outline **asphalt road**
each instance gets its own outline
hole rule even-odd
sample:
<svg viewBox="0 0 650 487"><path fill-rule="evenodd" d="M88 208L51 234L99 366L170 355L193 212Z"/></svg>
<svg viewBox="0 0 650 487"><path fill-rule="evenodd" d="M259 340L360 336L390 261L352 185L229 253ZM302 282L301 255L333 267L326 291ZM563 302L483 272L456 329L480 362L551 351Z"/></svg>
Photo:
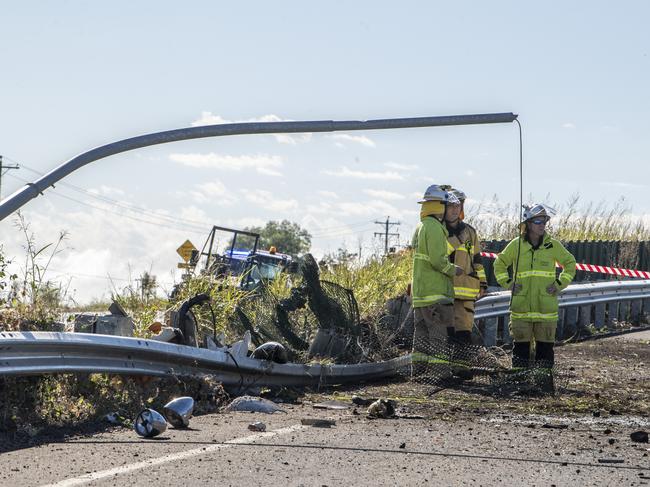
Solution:
<svg viewBox="0 0 650 487"><path fill-rule="evenodd" d="M556 418L527 416L471 415L452 420L432 419L367 419L363 411L357 415L350 409L339 411L313 409L311 404L285 405L287 413L266 414L241 412L206 415L192 419L189 430L168 429L162 436L151 440L142 439L129 429L118 428L95 435L8 452L0 456L0 484L15 486L51 485L60 486L88 485L113 486L151 485L162 486L185 485L278 485L282 486L399 485L650 485L650 444L631 442L629 433L639 428L650 429L650 418ZM302 418L328 418L337 422L331 429L301 425ZM267 424L267 433L256 433L246 429L252 421L261 421Z"/></svg>

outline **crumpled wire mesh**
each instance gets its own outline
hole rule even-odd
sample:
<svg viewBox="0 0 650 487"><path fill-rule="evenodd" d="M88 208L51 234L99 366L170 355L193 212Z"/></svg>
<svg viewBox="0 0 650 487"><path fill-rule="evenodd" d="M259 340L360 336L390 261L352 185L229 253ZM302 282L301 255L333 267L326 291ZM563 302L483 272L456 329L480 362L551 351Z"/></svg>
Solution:
<svg viewBox="0 0 650 487"><path fill-rule="evenodd" d="M351 349L358 350L356 344L360 331L360 323L358 306L352 291L332 282L320 280L319 291L325 299L314 302L309 300L309 290L294 287L289 298L279 299L265 287L261 287L258 292L245 299L236 309L231 326L236 333L241 334L248 330L251 334L252 342L257 346L269 341L276 341L286 346L294 358L309 349L309 343L319 328L332 329L339 336L345 339ZM314 309L320 302L337 308L337 318L335 322L326 321L321 317L328 316L327 310Z"/></svg>
<svg viewBox="0 0 650 487"><path fill-rule="evenodd" d="M453 386L460 388L474 389L478 387L487 393L495 395L520 395L551 394L567 382L567 374L559 367L546 362L531 362L530 366L517 368L512 366L511 355L500 347L489 348L479 345L461 343L449 337L442 336L424 340L418 339L413 345L412 364L400 370L400 375L406 379L419 383L440 387Z"/></svg>

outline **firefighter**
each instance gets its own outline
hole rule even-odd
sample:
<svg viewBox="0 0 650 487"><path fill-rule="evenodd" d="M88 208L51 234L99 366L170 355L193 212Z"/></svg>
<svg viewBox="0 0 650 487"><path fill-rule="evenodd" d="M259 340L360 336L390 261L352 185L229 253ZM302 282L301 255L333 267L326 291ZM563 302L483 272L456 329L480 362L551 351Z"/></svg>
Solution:
<svg viewBox="0 0 650 487"><path fill-rule="evenodd" d="M415 374L432 369L426 365L439 361L434 355L435 344L442 338L446 343L446 328L453 323L453 276L462 274L463 270L449 261L447 250L447 231L443 223L447 206L459 202L456 196L444 190L438 185L431 185L427 189L421 202L420 222L414 233L412 244L414 252L412 283L412 302L414 313L413 360Z"/></svg>
<svg viewBox="0 0 650 487"><path fill-rule="evenodd" d="M501 286L512 291L510 307L511 316L510 331L514 341L513 356L513 368L529 367L531 342L535 342L535 366L550 370L554 364L554 346L558 315L558 293L569 285L575 276L576 260L559 241L551 237L546 231L546 224L555 213L553 209L543 204L535 204L531 206L524 206L523 221L520 225L521 236L512 240L498 256L494 264L495 278ZM556 270L556 262L563 268L558 277ZM507 273L510 266L513 274Z"/></svg>
<svg viewBox="0 0 650 487"><path fill-rule="evenodd" d="M448 335L454 337L456 341L465 344L471 344L472 332L474 321L474 302L484 295L487 289L486 275L483 267L478 236L476 230L470 225L464 222L464 203L467 196L460 190L451 188L448 190L458 198L459 203L448 204L445 216L445 225L448 232L448 250L450 262L462 268L465 273L454 277L454 317L453 326L448 328Z"/></svg>

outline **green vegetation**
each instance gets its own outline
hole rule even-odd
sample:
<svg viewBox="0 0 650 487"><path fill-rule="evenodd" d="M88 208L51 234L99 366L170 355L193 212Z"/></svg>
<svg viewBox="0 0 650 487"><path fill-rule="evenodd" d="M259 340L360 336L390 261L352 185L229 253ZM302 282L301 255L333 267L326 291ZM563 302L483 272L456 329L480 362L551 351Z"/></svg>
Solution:
<svg viewBox="0 0 650 487"><path fill-rule="evenodd" d="M311 244L311 236L309 232L298 225L287 220L279 221L268 221L264 227L247 227L243 230L260 234L259 248L267 250L273 246L279 252L295 256L301 255L309 251ZM252 248L254 241L252 237L242 235L237 238L237 247L242 248Z"/></svg>

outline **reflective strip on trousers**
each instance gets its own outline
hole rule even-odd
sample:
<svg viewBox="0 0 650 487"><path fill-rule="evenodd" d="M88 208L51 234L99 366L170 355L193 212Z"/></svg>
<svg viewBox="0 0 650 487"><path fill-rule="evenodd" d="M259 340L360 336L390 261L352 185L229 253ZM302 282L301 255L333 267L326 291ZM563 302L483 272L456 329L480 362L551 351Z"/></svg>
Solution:
<svg viewBox="0 0 650 487"><path fill-rule="evenodd" d="M511 312L511 317L513 320L530 321L558 321L558 312L552 313L524 312L525 313Z"/></svg>
<svg viewBox="0 0 650 487"><path fill-rule="evenodd" d="M461 297L463 297L473 299L477 297L479 293L479 289L474 288L460 287L454 287L454 291L455 295L456 298Z"/></svg>

